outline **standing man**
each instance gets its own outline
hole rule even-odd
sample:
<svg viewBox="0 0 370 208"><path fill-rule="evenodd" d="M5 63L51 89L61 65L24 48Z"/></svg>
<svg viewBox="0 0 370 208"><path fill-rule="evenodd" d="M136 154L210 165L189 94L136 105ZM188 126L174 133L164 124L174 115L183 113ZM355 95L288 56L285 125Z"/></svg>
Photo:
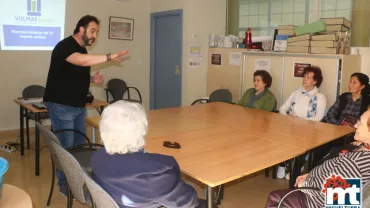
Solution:
<svg viewBox="0 0 370 208"><path fill-rule="evenodd" d="M50 119L54 130L69 129L74 129L86 134L86 125L85 121L86 113L85 105L90 83L94 83L99 84L103 83L103 76L97 72L90 78L90 67L96 65L112 60L121 61L121 57L127 54L127 49L116 54L96 55L91 55L87 54L86 46L90 46L95 42L97 34L99 31L99 25L100 21L94 16L86 15L79 20L74 31L73 35L66 38L58 43L52 52L50 67L47 80L44 98L49 114ZM85 138L72 132L64 132L57 135L63 147L66 148L76 145L85 144ZM67 191L66 180L64 175L61 171L57 170L58 183L62 194L66 195Z"/></svg>

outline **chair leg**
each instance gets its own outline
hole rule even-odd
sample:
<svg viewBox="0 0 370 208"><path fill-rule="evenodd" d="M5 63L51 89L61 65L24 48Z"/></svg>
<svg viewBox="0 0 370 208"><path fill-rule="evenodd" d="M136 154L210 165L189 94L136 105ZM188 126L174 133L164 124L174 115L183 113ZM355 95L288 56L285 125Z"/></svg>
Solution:
<svg viewBox="0 0 370 208"><path fill-rule="evenodd" d="M70 208L72 208L73 204L73 195L71 191L70 192L70 198L69 196L70 204Z"/></svg>
<svg viewBox="0 0 370 208"><path fill-rule="evenodd" d="M222 185L221 186L221 191L220 195L221 199L224 199L224 187L226 186Z"/></svg>
<svg viewBox="0 0 370 208"><path fill-rule="evenodd" d="M265 171L265 177L269 177L269 168L266 168Z"/></svg>
<svg viewBox="0 0 370 208"><path fill-rule="evenodd" d="M272 166L272 178L274 179L278 178L276 177L277 171L277 165L273 165L275 166Z"/></svg>
<svg viewBox="0 0 370 208"><path fill-rule="evenodd" d="M72 208L73 202L73 195L68 185L67 186L67 208Z"/></svg>
<svg viewBox="0 0 370 208"><path fill-rule="evenodd" d="M52 163L52 178L51 187L47 203L47 206L50 206L51 200L53 193L53 191L55 183L55 175L56 177L55 170L55 165L52 158L51 157Z"/></svg>
<svg viewBox="0 0 370 208"><path fill-rule="evenodd" d="M92 197L89 191L90 201L91 199L91 204L92 208L96 208L96 206Z"/></svg>
<svg viewBox="0 0 370 208"><path fill-rule="evenodd" d="M220 205L222 200L223 200L224 196L224 185L220 185L218 188L217 193L216 204L219 205Z"/></svg>
<svg viewBox="0 0 370 208"><path fill-rule="evenodd" d="M30 149L30 140L29 137L30 139L29 132L29 120L30 119L26 118L26 130L27 144L27 149Z"/></svg>
<svg viewBox="0 0 370 208"><path fill-rule="evenodd" d="M309 153L308 167L308 171L309 173L312 169L313 165L313 153L311 150Z"/></svg>

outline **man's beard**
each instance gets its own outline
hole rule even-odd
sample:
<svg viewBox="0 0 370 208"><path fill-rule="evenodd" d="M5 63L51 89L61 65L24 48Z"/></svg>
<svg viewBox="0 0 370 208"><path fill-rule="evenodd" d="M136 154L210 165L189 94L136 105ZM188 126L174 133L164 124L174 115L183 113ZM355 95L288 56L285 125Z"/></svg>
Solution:
<svg viewBox="0 0 370 208"><path fill-rule="evenodd" d="M86 32L86 30L82 36L82 40L85 46L90 46L95 42L95 38L93 37L89 39L87 36ZM92 41L90 45L89 41L92 40Z"/></svg>

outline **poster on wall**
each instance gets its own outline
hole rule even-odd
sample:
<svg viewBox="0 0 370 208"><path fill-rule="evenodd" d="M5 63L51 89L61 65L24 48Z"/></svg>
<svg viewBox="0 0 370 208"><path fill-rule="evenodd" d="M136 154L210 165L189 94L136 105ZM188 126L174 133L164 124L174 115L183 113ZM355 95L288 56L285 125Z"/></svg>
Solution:
<svg viewBox="0 0 370 208"><path fill-rule="evenodd" d="M264 70L270 73L271 71L271 60L268 60L256 59L254 69L255 71L260 70Z"/></svg>
<svg viewBox="0 0 370 208"><path fill-rule="evenodd" d="M304 70L309 67L311 66L311 64L305 63L295 63L294 66L294 77L304 77Z"/></svg>
<svg viewBox="0 0 370 208"><path fill-rule="evenodd" d="M201 57L201 45L199 44L189 44L189 58L200 57Z"/></svg>
<svg viewBox="0 0 370 208"><path fill-rule="evenodd" d="M230 53L229 56L229 64L231 65L240 66L241 62L241 58L242 54L240 53Z"/></svg>
<svg viewBox="0 0 370 208"><path fill-rule="evenodd" d="M189 44L189 50L188 54L189 68L199 68L201 64L201 58L202 60L201 51L201 45L199 44Z"/></svg>
<svg viewBox="0 0 370 208"><path fill-rule="evenodd" d="M211 54L211 64L213 65L217 65L221 66L222 64L222 58L221 54Z"/></svg>
<svg viewBox="0 0 370 208"><path fill-rule="evenodd" d="M201 64L201 58L192 58L194 59L189 59L189 68L199 68Z"/></svg>

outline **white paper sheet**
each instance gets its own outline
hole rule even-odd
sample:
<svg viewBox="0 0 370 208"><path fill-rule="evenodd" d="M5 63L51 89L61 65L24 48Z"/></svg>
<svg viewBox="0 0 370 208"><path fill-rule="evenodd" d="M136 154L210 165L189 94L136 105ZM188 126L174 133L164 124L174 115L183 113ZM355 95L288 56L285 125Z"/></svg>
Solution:
<svg viewBox="0 0 370 208"><path fill-rule="evenodd" d="M202 52L201 45L199 44L189 44L188 61L189 68L199 68L201 64L202 57L201 52Z"/></svg>
<svg viewBox="0 0 370 208"><path fill-rule="evenodd" d="M271 69L271 60L269 60L257 59L255 62L255 68L254 66L255 71L260 70L264 70L270 73Z"/></svg>
<svg viewBox="0 0 370 208"><path fill-rule="evenodd" d="M229 64L231 65L240 66L241 62L241 58L242 54L240 53L230 53L229 56Z"/></svg>

